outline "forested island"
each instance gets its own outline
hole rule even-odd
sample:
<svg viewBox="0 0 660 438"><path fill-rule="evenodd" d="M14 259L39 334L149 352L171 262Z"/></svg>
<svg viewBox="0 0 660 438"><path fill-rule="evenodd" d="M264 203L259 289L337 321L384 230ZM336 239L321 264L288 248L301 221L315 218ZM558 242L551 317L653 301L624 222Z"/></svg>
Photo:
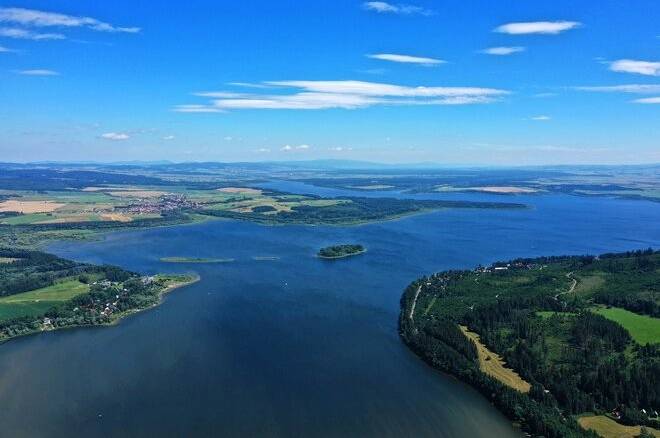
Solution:
<svg viewBox="0 0 660 438"><path fill-rule="evenodd" d="M433 367L458 377L476 388L510 418L532 434L548 437L627 436L659 436L660 382L660 252L650 250L595 256L546 257L531 259L519 259L464 271L447 271L418 279L407 288L401 300L400 333L406 344Z"/></svg>
<svg viewBox="0 0 660 438"><path fill-rule="evenodd" d="M348 257L358 255L363 253L366 251L365 247L359 244L345 244L341 245L337 245L325 247L320 249L317 255L321 258L328 259L335 259Z"/></svg>
<svg viewBox="0 0 660 438"><path fill-rule="evenodd" d="M43 331L69 327L113 324L125 316L158 304L163 294L173 289L197 281L196 277L185 275L167 275L143 276L109 265L98 266L75 262L39 251L0 248L0 343L15 337Z"/></svg>

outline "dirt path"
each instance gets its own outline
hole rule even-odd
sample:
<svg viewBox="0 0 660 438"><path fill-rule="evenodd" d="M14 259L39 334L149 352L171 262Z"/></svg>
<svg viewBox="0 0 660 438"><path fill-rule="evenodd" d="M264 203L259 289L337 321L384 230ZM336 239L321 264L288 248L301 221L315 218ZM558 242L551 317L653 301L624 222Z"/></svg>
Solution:
<svg viewBox="0 0 660 438"><path fill-rule="evenodd" d="M554 296L555 300L559 300L558 299L561 295L573 293L578 283L577 279L573 277L573 271L570 272L566 274L566 278L572 280L572 283L568 290L557 294Z"/></svg>
<svg viewBox="0 0 660 438"><path fill-rule="evenodd" d="M567 272L566 277L572 280L572 284L569 289L566 293L572 293L577 285L578 282L577 279L572 276L573 275L573 271L572 271L568 273Z"/></svg>
<svg viewBox="0 0 660 438"><path fill-rule="evenodd" d="M421 289L422 286L420 285L417 290L413 301L409 315L409 319L413 322L413 318L414 312Z"/></svg>

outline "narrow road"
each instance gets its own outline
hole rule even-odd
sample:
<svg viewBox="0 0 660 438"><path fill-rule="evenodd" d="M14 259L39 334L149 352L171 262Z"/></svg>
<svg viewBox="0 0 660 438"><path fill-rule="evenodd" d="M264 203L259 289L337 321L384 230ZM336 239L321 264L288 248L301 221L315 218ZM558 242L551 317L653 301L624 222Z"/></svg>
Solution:
<svg viewBox="0 0 660 438"><path fill-rule="evenodd" d="M572 278L573 272L572 270L571 272L567 273L566 276L567 278L571 279L573 283L572 284L569 289L567 293L572 293L577 285L578 281L573 276Z"/></svg>
<svg viewBox="0 0 660 438"><path fill-rule="evenodd" d="M573 271L572 271L566 274L567 278L572 280L572 283L568 290L560 293L556 294L554 298L557 300L559 296L572 293L575 289L578 283L577 279L573 277Z"/></svg>
<svg viewBox="0 0 660 438"><path fill-rule="evenodd" d="M409 315L409 319L413 322L413 318L414 312L419 295L421 291L421 287L423 287L420 285L417 290L413 301Z"/></svg>

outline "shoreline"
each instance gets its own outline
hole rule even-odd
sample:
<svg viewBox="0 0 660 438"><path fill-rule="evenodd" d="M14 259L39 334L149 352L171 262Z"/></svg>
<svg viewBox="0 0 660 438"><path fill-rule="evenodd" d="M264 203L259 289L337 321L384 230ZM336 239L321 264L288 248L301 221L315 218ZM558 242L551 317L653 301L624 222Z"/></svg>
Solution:
<svg viewBox="0 0 660 438"><path fill-rule="evenodd" d="M158 293L156 302L146 307L130 309L113 315L109 321L93 324L75 324L54 328L44 328L43 325L39 328L34 330L16 335L8 338L0 339L0 346L5 343L21 338L29 336L34 336L43 333L82 328L103 327L112 327L117 325L126 318L144 311L150 310L161 305L164 301L165 295L175 290L198 282L202 278L196 274L188 280L175 283L165 287Z"/></svg>

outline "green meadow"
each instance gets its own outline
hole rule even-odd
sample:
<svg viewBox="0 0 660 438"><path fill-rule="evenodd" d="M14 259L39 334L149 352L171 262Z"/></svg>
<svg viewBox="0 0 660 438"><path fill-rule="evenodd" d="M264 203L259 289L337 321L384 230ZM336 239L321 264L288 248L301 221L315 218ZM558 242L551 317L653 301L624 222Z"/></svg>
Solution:
<svg viewBox="0 0 660 438"><path fill-rule="evenodd" d="M23 316L37 316L44 313L49 309L76 296L89 292L89 285L82 283L76 279L69 278L56 283L50 286L26 292L0 298L0 321Z"/></svg>
<svg viewBox="0 0 660 438"><path fill-rule="evenodd" d="M612 307L608 308L602 307L598 307L593 311L619 324L625 328L636 342L643 345L660 343L660 319L644 315L637 314L621 308Z"/></svg>

